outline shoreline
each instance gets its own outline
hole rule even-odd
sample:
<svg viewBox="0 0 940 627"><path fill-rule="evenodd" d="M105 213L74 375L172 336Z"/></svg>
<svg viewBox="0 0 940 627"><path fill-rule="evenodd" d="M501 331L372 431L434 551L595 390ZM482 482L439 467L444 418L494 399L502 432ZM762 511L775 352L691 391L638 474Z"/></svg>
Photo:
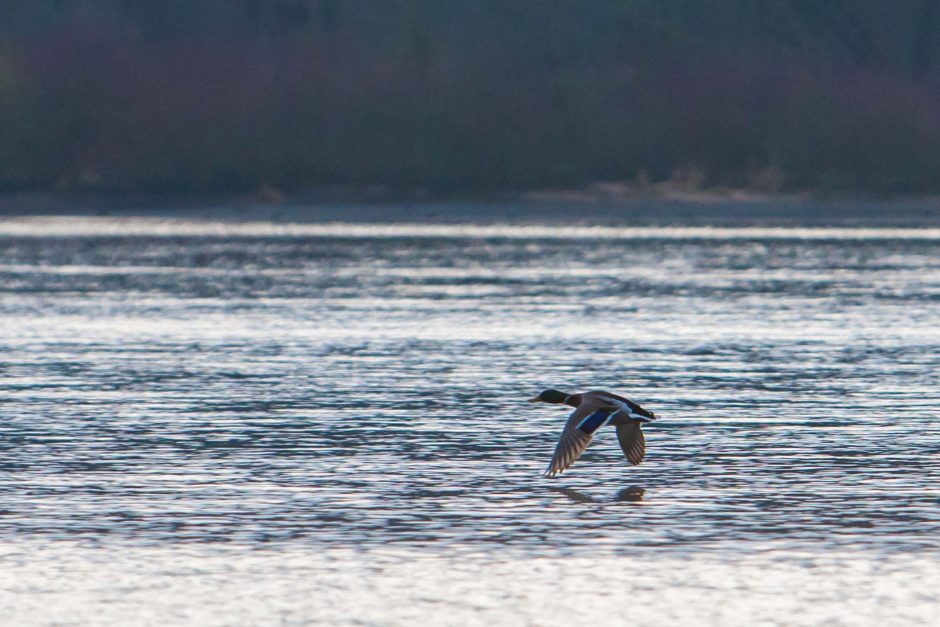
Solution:
<svg viewBox="0 0 940 627"><path fill-rule="evenodd" d="M318 223L329 222L399 223L406 222L508 224L528 223L547 224L658 226L883 227L940 227L940 196L919 196L890 198L856 197L819 198L806 194L760 194L743 190L686 191L673 188L658 188L655 193L646 193L615 184L597 185L580 190L536 190L527 192L462 195L396 194L374 189L327 189L285 194L267 189L255 194L168 194L38 192L0 194L0 219L37 216L77 216L179 218L204 220Z"/></svg>

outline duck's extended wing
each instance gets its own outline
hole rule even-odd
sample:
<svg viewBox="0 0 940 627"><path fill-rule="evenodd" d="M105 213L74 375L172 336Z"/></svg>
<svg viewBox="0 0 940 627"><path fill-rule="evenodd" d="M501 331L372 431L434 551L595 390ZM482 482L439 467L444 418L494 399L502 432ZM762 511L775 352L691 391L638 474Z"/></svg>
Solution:
<svg viewBox="0 0 940 627"><path fill-rule="evenodd" d="M614 409L605 407L599 403L585 399L582 403L569 417L556 447L552 458L543 475L552 477L562 472L568 468L577 460L592 441L593 433L605 423Z"/></svg>
<svg viewBox="0 0 940 627"><path fill-rule="evenodd" d="M641 463L645 454L645 438L642 428L642 420L630 420L628 423L616 426L617 435L620 446L630 464L637 465Z"/></svg>

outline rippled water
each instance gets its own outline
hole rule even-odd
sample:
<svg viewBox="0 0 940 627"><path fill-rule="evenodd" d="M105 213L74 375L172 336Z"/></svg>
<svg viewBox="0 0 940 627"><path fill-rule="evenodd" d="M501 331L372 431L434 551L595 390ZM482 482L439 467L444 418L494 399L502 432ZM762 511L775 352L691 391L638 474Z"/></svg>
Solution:
<svg viewBox="0 0 940 627"><path fill-rule="evenodd" d="M940 615L940 231L908 229L746 229L432 225L306 225L58 218L0 221L0 560L0 605L18 622L202 622L574 623L627 617L630 603L642 604L644 624L688 623L929 624ZM581 460L559 479L541 478L567 411L523 402L546 386L575 391L600 387L626 394L661 416L647 431L648 459L636 469L625 464L613 433L601 433Z"/></svg>

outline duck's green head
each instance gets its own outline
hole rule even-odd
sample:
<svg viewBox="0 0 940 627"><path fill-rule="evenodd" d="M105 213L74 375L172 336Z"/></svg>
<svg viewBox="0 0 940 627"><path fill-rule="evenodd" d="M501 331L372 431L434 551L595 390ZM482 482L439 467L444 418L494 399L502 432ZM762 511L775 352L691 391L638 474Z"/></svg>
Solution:
<svg viewBox="0 0 940 627"><path fill-rule="evenodd" d="M568 397L568 395L556 389L549 389L544 391L536 397L529 399L529 402L541 402L559 404L563 404Z"/></svg>

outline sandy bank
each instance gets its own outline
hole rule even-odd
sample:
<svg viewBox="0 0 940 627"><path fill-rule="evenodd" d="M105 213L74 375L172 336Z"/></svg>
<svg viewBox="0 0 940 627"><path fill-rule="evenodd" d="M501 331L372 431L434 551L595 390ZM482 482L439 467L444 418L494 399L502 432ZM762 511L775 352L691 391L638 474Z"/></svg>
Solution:
<svg viewBox="0 0 940 627"><path fill-rule="evenodd" d="M369 222L506 223L654 226L707 226L730 227L760 226L849 227L940 227L940 197L925 197L889 200L864 198L823 200L797 195L758 195L746 193L676 193L665 196L619 195L598 187L579 192L551 191L457 199L439 198L395 198L387 195L312 193L283 196L228 196L34 193L0 195L0 217L52 215L153 217L219 220L261 220L277 222Z"/></svg>

